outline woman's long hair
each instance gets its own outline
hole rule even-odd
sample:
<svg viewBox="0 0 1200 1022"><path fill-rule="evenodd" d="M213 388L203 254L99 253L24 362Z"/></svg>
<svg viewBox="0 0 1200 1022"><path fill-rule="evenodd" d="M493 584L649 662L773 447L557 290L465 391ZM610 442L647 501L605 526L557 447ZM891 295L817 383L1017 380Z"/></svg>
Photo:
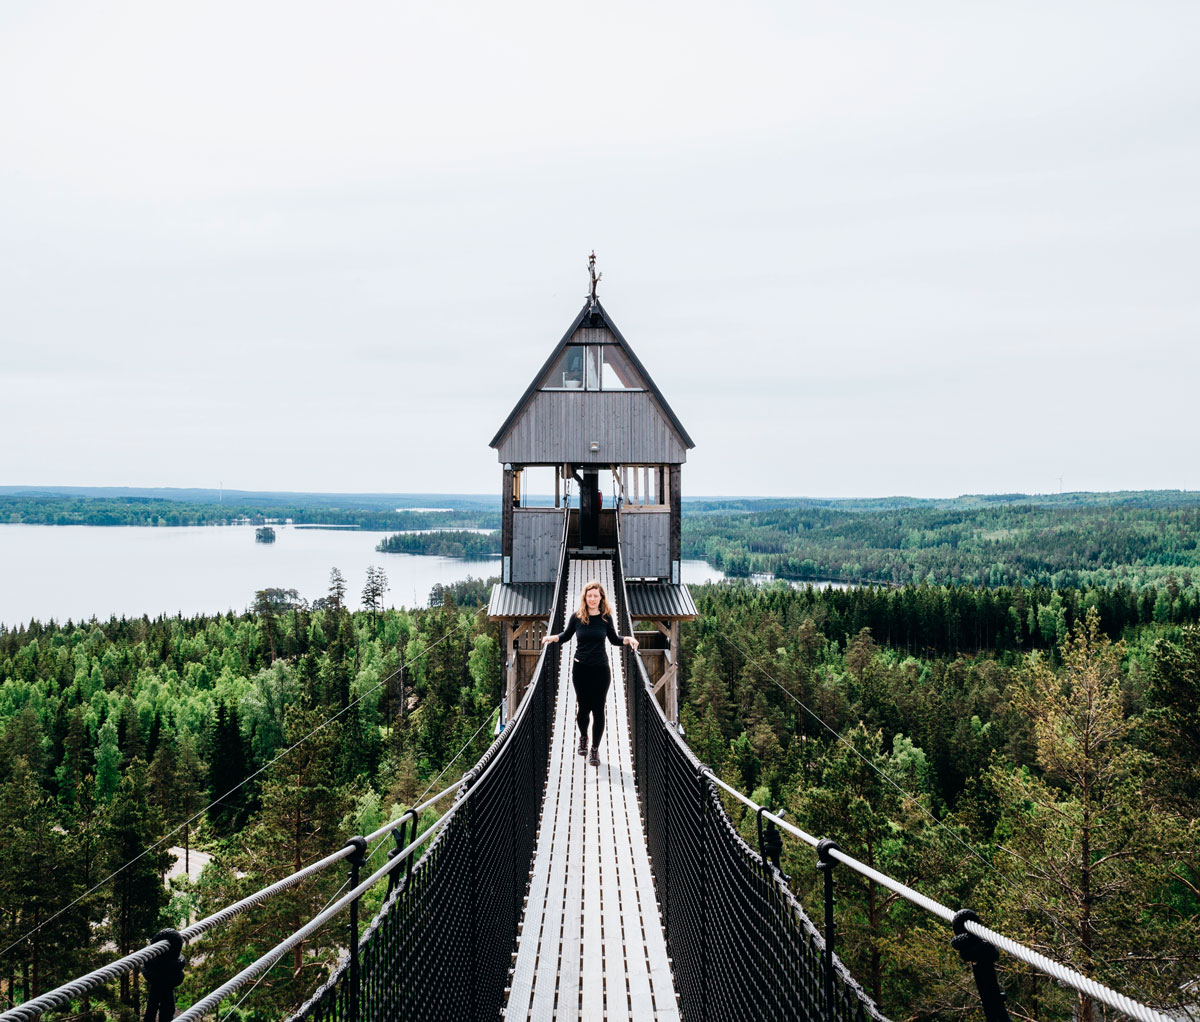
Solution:
<svg viewBox="0 0 1200 1022"><path fill-rule="evenodd" d="M598 589L601 596L599 611L599 616L611 615L612 611L603 585L597 581L592 581L586 584L581 594L579 606L576 613L582 623L587 624L590 619L588 611L586 597L588 592L593 589Z"/></svg>

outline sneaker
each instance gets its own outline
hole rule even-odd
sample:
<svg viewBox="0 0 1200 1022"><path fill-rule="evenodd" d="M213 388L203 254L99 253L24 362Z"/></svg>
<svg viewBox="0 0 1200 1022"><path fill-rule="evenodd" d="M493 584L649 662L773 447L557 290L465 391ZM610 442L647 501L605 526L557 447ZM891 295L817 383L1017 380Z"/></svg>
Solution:
<svg viewBox="0 0 1200 1022"><path fill-rule="evenodd" d="M587 754L587 739L586 734L580 737L578 745L578 755L582 756Z"/></svg>
<svg viewBox="0 0 1200 1022"><path fill-rule="evenodd" d="M588 760L590 765L598 767L600 763L597 747L592 746Z"/></svg>

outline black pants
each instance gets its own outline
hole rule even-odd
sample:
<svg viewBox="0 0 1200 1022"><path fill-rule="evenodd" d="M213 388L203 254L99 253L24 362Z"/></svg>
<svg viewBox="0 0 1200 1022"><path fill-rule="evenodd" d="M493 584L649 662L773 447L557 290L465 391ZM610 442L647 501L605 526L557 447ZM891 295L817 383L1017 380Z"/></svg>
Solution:
<svg viewBox="0 0 1200 1022"><path fill-rule="evenodd" d="M169 991L157 997L153 992L149 996L147 1009L145 1015L144 1022L155 1022L158 1015L158 1022L170 1022L174 1017L176 1008L173 991Z"/></svg>
<svg viewBox="0 0 1200 1022"><path fill-rule="evenodd" d="M605 727L604 705L611 678L608 662L594 666L576 661L573 666L572 680L578 703L577 725L582 737L587 737L589 714L592 719L592 747L598 746Z"/></svg>

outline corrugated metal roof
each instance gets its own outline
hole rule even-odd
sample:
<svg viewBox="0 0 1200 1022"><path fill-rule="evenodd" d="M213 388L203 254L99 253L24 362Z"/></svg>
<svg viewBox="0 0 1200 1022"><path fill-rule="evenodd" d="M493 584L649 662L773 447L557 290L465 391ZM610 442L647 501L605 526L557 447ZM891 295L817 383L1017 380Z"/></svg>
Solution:
<svg viewBox="0 0 1200 1022"><path fill-rule="evenodd" d="M665 583L648 582L650 583L628 583L626 589L629 601L631 617L640 619L653 618L663 619L678 618L693 618L697 616L697 609L686 585L676 585Z"/></svg>
<svg viewBox="0 0 1200 1022"><path fill-rule="evenodd" d="M496 583L493 587L488 606L488 617L493 618L548 618L551 612L555 586L551 583L528 583L510 584Z"/></svg>

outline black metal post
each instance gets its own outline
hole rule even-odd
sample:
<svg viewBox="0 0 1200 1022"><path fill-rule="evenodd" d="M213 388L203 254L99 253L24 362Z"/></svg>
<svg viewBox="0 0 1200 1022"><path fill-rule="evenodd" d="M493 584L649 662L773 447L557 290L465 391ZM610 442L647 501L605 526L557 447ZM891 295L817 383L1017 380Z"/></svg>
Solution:
<svg viewBox="0 0 1200 1022"><path fill-rule="evenodd" d="M966 930L965 923L969 921L981 922L975 912L967 908L956 913L952 922L955 935L950 945L958 951L964 962L970 963L987 1022L1011 1022L1005 1004L1005 995L999 984L994 965L999 957L999 951L994 945Z"/></svg>
<svg viewBox="0 0 1200 1022"><path fill-rule="evenodd" d="M825 1008L825 1015L827 1022L834 1022L836 1014L834 1003L834 943L835 939L834 906L835 902L833 872L837 861L831 857L831 852L839 849L837 844L829 839L822 839L817 846L818 863L816 868L824 873L824 936L823 973Z"/></svg>
<svg viewBox="0 0 1200 1022"><path fill-rule="evenodd" d="M710 796L707 772L710 768L702 766L697 776L699 796L698 808L700 815L700 889L701 893L699 939L702 984L701 993L701 1018L708 1018L708 988L710 979L707 959L708 943L708 905L707 893L711 880L708 874L707 824L708 819L707 806Z"/></svg>
<svg viewBox="0 0 1200 1022"><path fill-rule="evenodd" d="M756 814L757 824L758 846L765 879L771 880L770 865L782 874L781 866L782 838L773 820L767 820L767 827L765 831L763 825L763 814L771 810L765 806L760 806Z"/></svg>
<svg viewBox="0 0 1200 1022"><path fill-rule="evenodd" d="M470 872L470 881L468 888L470 903L469 915L470 933L470 962L468 976L475 977L478 973L480 935L478 912L478 856L476 843L477 831L474 823L476 801L468 801L462 816L466 830L466 844L469 851L468 868ZM469 1017L473 1019L477 1017L477 982L468 982L470 1011ZM466 776L464 790L471 791L478 777L474 772L477 766Z"/></svg>
<svg viewBox="0 0 1200 1022"><path fill-rule="evenodd" d="M393 827L391 833L394 844L387 857L389 861L393 861L416 836L417 816L415 807L407 810L403 813L397 826ZM394 869L389 872L387 894L390 895L400 882L398 878L399 871ZM410 852L405 865L405 880L411 873L413 856ZM410 818L413 825L412 839L407 839L407 831Z"/></svg>
<svg viewBox="0 0 1200 1022"><path fill-rule="evenodd" d="M359 946L359 897L355 897L350 906L350 955L348 1013L349 1022L358 1022L361 985ZM349 859L349 883L352 890L359 885L360 870L366 859L367 843L365 837L357 836L350 839L346 844L356 849Z"/></svg>

